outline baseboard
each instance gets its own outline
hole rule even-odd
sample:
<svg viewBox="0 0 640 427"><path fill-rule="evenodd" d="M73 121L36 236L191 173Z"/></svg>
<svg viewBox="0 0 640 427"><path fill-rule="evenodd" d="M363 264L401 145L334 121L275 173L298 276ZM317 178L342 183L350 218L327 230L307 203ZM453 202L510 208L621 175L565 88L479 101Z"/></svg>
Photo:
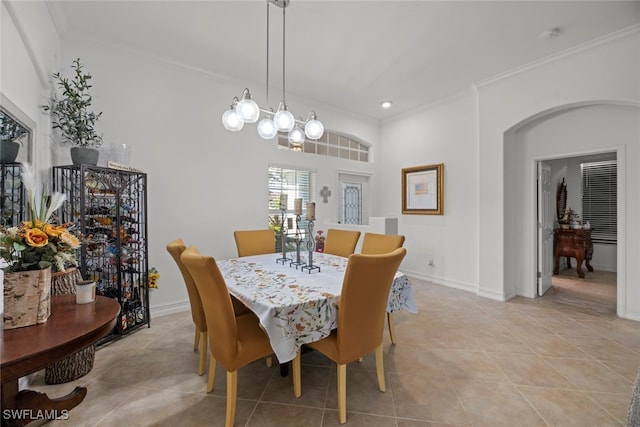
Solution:
<svg viewBox="0 0 640 427"><path fill-rule="evenodd" d="M445 278L431 275L424 275L426 274L408 270L401 271L407 275L407 276L426 281L447 287L452 288L458 289L475 294L477 293L477 286L473 285L473 284L450 280Z"/></svg>
<svg viewBox="0 0 640 427"><path fill-rule="evenodd" d="M190 305L188 300L184 300L178 302L155 305L150 307L151 321L154 318L185 311L190 311Z"/></svg>

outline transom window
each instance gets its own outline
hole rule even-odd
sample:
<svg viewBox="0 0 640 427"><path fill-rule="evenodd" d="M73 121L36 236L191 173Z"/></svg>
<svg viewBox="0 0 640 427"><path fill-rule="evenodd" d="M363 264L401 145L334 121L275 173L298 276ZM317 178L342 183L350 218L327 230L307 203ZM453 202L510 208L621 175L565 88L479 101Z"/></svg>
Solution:
<svg viewBox="0 0 640 427"><path fill-rule="evenodd" d="M299 145L290 143L286 134L278 134L278 148L320 155L365 162L369 162L369 148L365 145L352 138L333 132L325 131L322 137L318 141L305 139L303 143Z"/></svg>

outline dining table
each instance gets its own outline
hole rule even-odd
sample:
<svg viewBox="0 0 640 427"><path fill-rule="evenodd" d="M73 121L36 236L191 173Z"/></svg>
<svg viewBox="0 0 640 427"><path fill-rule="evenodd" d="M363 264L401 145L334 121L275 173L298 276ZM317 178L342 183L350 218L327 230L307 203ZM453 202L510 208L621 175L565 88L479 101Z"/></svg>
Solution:
<svg viewBox="0 0 640 427"><path fill-rule="evenodd" d="M74 390L62 397L50 398L47 394L27 389L19 391L19 379L44 368L85 347L92 344L112 331L116 323L121 307L115 299L99 296L93 302L85 304L77 304L75 295L61 295L51 297L51 315L46 322L35 325L5 330L0 333L0 372L2 387L2 426L21 426L36 420L41 421L57 418L68 419L70 410L82 402L88 392L85 386L76 386Z"/></svg>
<svg viewBox="0 0 640 427"><path fill-rule="evenodd" d="M282 254L267 254L220 260L216 262L231 294L243 303L256 314L262 327L268 336L275 354L281 366L293 359L304 344L317 341L329 335L337 326L337 309L348 258L324 253L312 253L312 262L310 263L307 251L301 257L302 264L297 265L297 254L287 254L291 259L284 260ZM417 308L410 281L404 273L397 271L389 295L386 311L390 313L401 310L417 314Z"/></svg>

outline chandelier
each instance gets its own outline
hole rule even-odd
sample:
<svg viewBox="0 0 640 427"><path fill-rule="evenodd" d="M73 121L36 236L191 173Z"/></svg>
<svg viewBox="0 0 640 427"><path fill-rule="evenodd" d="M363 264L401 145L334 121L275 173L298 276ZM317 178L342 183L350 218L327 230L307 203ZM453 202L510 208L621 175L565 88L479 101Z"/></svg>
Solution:
<svg viewBox="0 0 640 427"><path fill-rule="evenodd" d="M256 123L260 117L260 113L264 114L263 119L257 124L257 131L261 138L269 140L274 138L279 132L288 133L288 139L293 149L300 148L306 138L316 140L324 134L324 125L317 118L315 111L311 111L305 121L300 117L296 118L288 109L285 100L285 10L289 4L289 0L267 0L267 38L266 82L267 104L269 96L269 8L271 3L282 8L283 16L282 42L283 46L282 63L282 98L276 110L261 107L254 101L248 88L244 89L240 99L235 96L230 107L222 116L222 122L225 129L232 131L240 131L246 123Z"/></svg>

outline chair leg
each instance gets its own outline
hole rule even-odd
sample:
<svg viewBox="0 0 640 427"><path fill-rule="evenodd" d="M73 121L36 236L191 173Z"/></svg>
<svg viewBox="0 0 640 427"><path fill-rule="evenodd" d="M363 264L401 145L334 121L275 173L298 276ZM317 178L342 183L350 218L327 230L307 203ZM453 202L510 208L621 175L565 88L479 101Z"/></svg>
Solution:
<svg viewBox="0 0 640 427"><path fill-rule="evenodd" d="M208 332L201 332L201 341L199 357L199 364L198 375L203 375L205 371L206 367L206 363L208 348Z"/></svg>
<svg viewBox="0 0 640 427"><path fill-rule="evenodd" d="M207 393L209 393L213 391L215 377L216 361L212 354L210 358L209 370L207 386Z"/></svg>
<svg viewBox="0 0 640 427"><path fill-rule="evenodd" d="M232 372L227 372L227 395L226 416L225 427L233 427L235 415L236 408L237 386L237 370Z"/></svg>
<svg viewBox="0 0 640 427"><path fill-rule="evenodd" d="M195 331L194 344L193 351L197 351L199 347L200 331L199 331L197 326L195 326Z"/></svg>
<svg viewBox="0 0 640 427"><path fill-rule="evenodd" d="M301 364L300 366L301 358L301 354L299 350L292 362L293 374L292 373L293 379L294 396L298 399L301 395Z"/></svg>
<svg viewBox="0 0 640 427"><path fill-rule="evenodd" d="M386 387L384 375L383 351L383 347L381 343L375 350L376 368L378 382L380 391L384 392L386 391Z"/></svg>
<svg viewBox="0 0 640 427"><path fill-rule="evenodd" d="M337 366L337 379L338 397L338 401L339 421L342 425L346 423L346 364Z"/></svg>
<svg viewBox="0 0 640 427"><path fill-rule="evenodd" d="M387 318L389 333L391 341L391 343L395 345L396 344L395 335L395 330L392 315L392 313L387 312Z"/></svg>

